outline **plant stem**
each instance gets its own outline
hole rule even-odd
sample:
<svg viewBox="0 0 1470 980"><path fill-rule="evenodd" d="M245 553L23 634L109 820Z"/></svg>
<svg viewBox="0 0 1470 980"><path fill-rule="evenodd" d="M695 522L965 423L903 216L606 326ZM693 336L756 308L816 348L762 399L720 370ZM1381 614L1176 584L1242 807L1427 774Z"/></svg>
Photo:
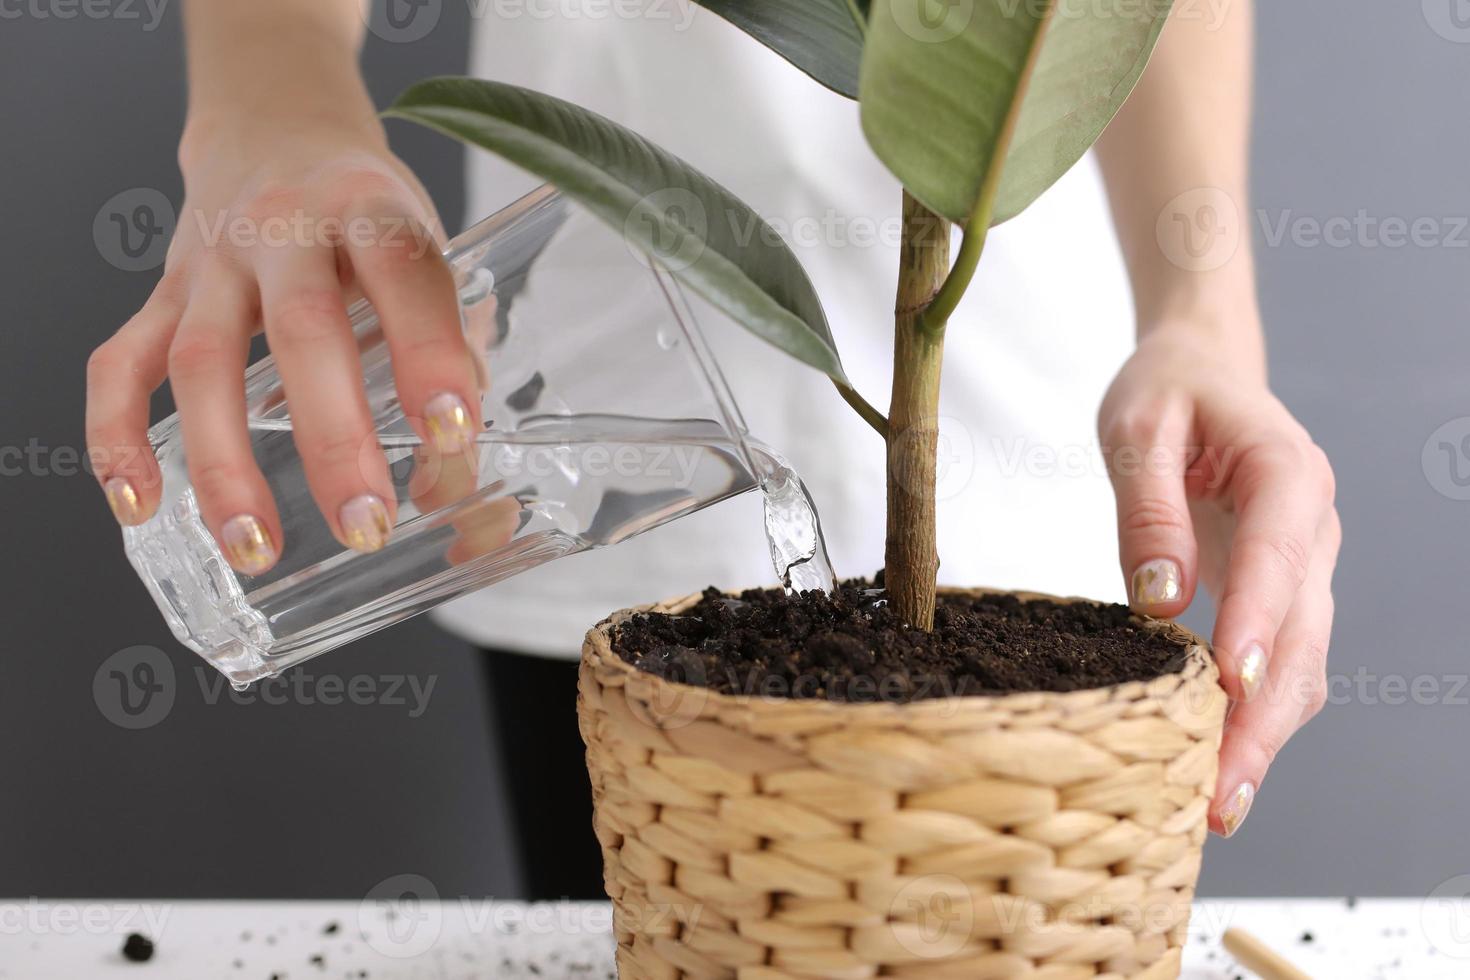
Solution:
<svg viewBox="0 0 1470 980"><path fill-rule="evenodd" d="M945 324L927 324L922 316L949 271L949 221L930 211L905 191L902 210L902 237L896 307L894 375L887 436L888 455L885 587L895 612L908 624L926 630L932 629L938 566L936 516L936 474L938 403Z"/></svg>
<svg viewBox="0 0 1470 980"><path fill-rule="evenodd" d="M853 388L834 379L834 384L841 396L858 414L865 421L881 436L887 437L888 423L884 415L868 402Z"/></svg>

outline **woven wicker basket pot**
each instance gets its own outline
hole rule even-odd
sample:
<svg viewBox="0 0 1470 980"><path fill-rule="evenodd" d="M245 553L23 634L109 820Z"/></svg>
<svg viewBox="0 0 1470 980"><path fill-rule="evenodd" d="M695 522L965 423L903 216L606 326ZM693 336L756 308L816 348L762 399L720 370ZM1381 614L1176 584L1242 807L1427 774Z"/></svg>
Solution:
<svg viewBox="0 0 1470 980"><path fill-rule="evenodd" d="M1197 636L1171 623L1139 620L1147 629L1164 631L1186 651L1180 673L1094 690L864 704L719 694L638 671L611 651L610 626L639 611L681 612L698 596L618 613L588 632L580 671L579 716L587 753L622 980L844 978L880 977L1056 980L1177 977L1200 858L1226 702L1210 652Z"/></svg>

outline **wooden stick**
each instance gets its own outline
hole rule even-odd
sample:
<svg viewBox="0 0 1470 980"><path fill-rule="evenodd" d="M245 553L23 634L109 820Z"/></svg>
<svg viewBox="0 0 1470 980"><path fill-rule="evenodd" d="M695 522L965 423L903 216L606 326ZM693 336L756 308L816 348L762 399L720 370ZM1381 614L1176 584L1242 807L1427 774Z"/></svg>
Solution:
<svg viewBox="0 0 1470 980"><path fill-rule="evenodd" d="M1222 941L1226 950L1244 967L1255 973L1263 980L1313 980L1308 975L1283 958L1255 936L1239 928L1233 928L1225 930Z"/></svg>

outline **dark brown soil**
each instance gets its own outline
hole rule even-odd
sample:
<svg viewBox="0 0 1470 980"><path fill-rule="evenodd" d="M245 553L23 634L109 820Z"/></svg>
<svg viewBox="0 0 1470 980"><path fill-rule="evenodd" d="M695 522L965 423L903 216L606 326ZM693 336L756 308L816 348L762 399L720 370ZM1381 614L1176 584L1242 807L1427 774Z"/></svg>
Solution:
<svg viewBox="0 0 1470 980"><path fill-rule="evenodd" d="M813 592L791 598L776 590L749 590L735 600L710 587L698 604L678 616L642 613L613 628L612 647L628 663L661 677L726 693L855 702L905 702L956 695L987 695L1034 691L1063 692L1154 678L1181 669L1186 651L1158 631L1145 629L1125 606L1018 600L1015 596L940 596L933 632L926 633L906 626L890 611L881 591L852 580L831 596Z"/></svg>

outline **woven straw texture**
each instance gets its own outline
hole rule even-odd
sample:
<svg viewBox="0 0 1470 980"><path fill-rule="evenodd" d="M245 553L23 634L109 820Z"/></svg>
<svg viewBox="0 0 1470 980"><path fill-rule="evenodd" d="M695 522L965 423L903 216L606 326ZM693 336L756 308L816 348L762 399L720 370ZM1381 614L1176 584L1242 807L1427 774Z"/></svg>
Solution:
<svg viewBox="0 0 1470 980"><path fill-rule="evenodd" d="M622 980L844 978L876 977L1057 980L1177 977L1206 823L1226 702L1210 652L1194 634L1171 624L1149 622L1189 650L1181 673L1097 690L857 705L718 694L638 672L611 651L607 632L629 609L588 632L580 674L579 718L585 740ZM678 613L698 600L693 596L644 609Z"/></svg>

